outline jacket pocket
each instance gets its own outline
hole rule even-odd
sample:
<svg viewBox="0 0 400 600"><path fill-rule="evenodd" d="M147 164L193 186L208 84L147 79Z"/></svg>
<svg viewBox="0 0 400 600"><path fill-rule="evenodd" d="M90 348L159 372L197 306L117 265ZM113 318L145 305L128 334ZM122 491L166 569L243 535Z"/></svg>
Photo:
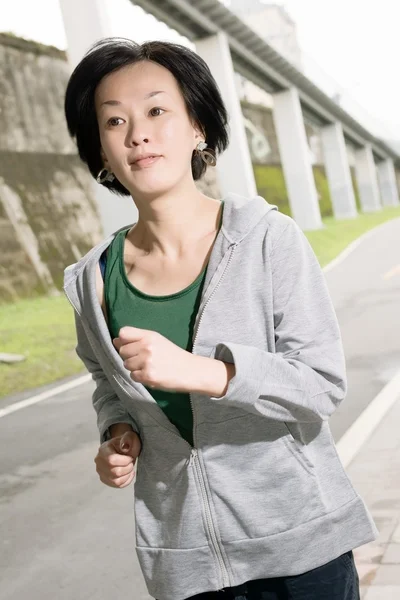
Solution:
<svg viewBox="0 0 400 600"><path fill-rule="evenodd" d="M208 437L210 444L203 453L204 466L222 540L226 542L264 537L293 529L324 514L324 507L321 501L317 473L310 459L301 447L302 441L296 440L285 423L266 419L261 419L255 415L250 415L225 424L206 423Z"/></svg>
<svg viewBox="0 0 400 600"><path fill-rule="evenodd" d="M282 440L286 445L289 450L295 457L308 474L314 475L314 465L308 456L307 457L306 449L300 440L297 439L291 429L290 424L284 421L284 425L287 430L287 435L283 436Z"/></svg>

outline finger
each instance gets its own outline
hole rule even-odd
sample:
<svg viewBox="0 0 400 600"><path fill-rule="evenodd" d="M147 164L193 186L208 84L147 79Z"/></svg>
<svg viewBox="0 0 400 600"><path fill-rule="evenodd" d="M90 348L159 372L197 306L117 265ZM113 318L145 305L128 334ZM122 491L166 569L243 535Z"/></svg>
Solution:
<svg viewBox="0 0 400 600"><path fill-rule="evenodd" d="M126 487L134 479L135 473L132 473L128 475L115 481L103 475L99 475L100 481L104 484L108 486L113 488L117 488Z"/></svg>
<svg viewBox="0 0 400 600"><path fill-rule="evenodd" d="M137 370L131 370L131 379L136 382L147 386L148 387L153 388L155 387L154 382L150 381L146 376L146 373L144 369L139 369Z"/></svg>
<svg viewBox="0 0 400 600"><path fill-rule="evenodd" d="M133 482L131 481L135 481L135 478L136 474L134 471L129 477L127 481L124 483L119 485L119 489L124 488L128 486Z"/></svg>
<svg viewBox="0 0 400 600"><path fill-rule="evenodd" d="M134 462L135 458L127 454L116 454L109 457L108 458L104 463L105 464L106 464L108 468L118 467L122 467L123 468L128 466Z"/></svg>
<svg viewBox="0 0 400 600"><path fill-rule="evenodd" d="M136 433L132 431L128 431L121 436L114 438L110 440L116 453L120 455L124 455L136 459L139 454L141 450L141 442L139 437Z"/></svg>
<svg viewBox="0 0 400 600"><path fill-rule="evenodd" d="M145 362L144 358L140 356L136 356L136 357L129 358L125 360L124 360L123 364L125 369L132 372L135 371L142 371L145 367Z"/></svg>
<svg viewBox="0 0 400 600"><path fill-rule="evenodd" d="M120 351L122 347L123 347L132 343L136 343L142 339L141 337L137 339L133 339L120 336L113 339L113 344L118 351Z"/></svg>
<svg viewBox="0 0 400 600"><path fill-rule="evenodd" d="M102 476L99 473L99 478L101 482L109 487L115 488L116 486L110 481L106 478Z"/></svg>
<svg viewBox="0 0 400 600"><path fill-rule="evenodd" d="M113 339L113 344L119 353L120 352L122 348L131 344L132 343L136 343L142 339L143 338L137 339L125 339L122 337L118 337Z"/></svg>
<svg viewBox="0 0 400 600"><path fill-rule="evenodd" d="M125 454L120 454L114 451L114 453L105 456L100 454L95 458L95 463L99 465L104 465L108 468L115 467L123 467L127 466L133 462L133 457L124 453Z"/></svg>
<svg viewBox="0 0 400 600"><path fill-rule="evenodd" d="M96 469L99 476L102 480L115 481L121 477L125 477L133 472L135 468L133 462L129 466L125 467L113 467L111 468L107 466L103 465L99 465Z"/></svg>
<svg viewBox="0 0 400 600"><path fill-rule="evenodd" d="M135 370L131 370L130 376L132 380L145 386L151 389L155 389L160 390L166 389L168 388L163 388L162 384L154 377L147 367L141 369Z"/></svg>
<svg viewBox="0 0 400 600"><path fill-rule="evenodd" d="M120 453L120 448L119 444L120 436L111 439L103 443L99 448L98 452L97 457L107 460L112 456Z"/></svg>
<svg viewBox="0 0 400 600"><path fill-rule="evenodd" d="M136 433L132 432L126 432L121 438L119 443L120 445L120 452L128 456L132 457L133 461L133 465L135 463L136 459L139 455L141 450L141 442L139 437Z"/></svg>
<svg viewBox="0 0 400 600"><path fill-rule="evenodd" d="M135 467L134 466L132 462L128 467L113 467L111 470L111 476L110 474L111 479L118 479L122 477L124 477L128 475L133 472Z"/></svg>
<svg viewBox="0 0 400 600"><path fill-rule="evenodd" d="M120 478L113 480L109 481L114 487L119 488L125 487L131 483L134 478L135 474L134 472Z"/></svg>
<svg viewBox="0 0 400 600"><path fill-rule="evenodd" d="M121 341L119 337L113 339L113 343L114 347L117 349L118 353L122 345L122 339Z"/></svg>
<svg viewBox="0 0 400 600"><path fill-rule="evenodd" d="M149 333L149 330L141 329L129 326L125 326L120 329L118 333L119 339L124 343L139 341L146 335Z"/></svg>
<svg viewBox="0 0 400 600"><path fill-rule="evenodd" d="M119 353L121 357L121 358L126 359L132 358L139 355L141 352L141 344L138 342L130 342L128 343L120 346Z"/></svg>

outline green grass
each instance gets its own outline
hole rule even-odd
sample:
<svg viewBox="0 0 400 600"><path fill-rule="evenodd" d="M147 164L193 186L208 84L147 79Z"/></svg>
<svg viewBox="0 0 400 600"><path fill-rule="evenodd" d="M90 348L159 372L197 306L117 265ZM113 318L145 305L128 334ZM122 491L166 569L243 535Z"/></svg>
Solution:
<svg viewBox="0 0 400 600"><path fill-rule="evenodd" d="M292 216L286 186L281 165L259 165L255 164L253 167L258 193L263 197L271 204L277 205L280 211L288 216ZM314 166L313 169L314 178L318 196L321 214L323 218L328 217L333 215L332 206L328 184L323 166Z"/></svg>
<svg viewBox="0 0 400 600"><path fill-rule="evenodd" d="M0 305L0 352L7 353L23 354L26 358L25 362L10 364L0 363L0 397L14 394L28 389L47 384L62 378L81 372L84 368L75 352L75 336L73 310L64 296L56 296L21 300L13 304Z"/></svg>
<svg viewBox="0 0 400 600"><path fill-rule="evenodd" d="M400 206L393 208L386 208L376 213L366 214L360 214L356 219L342 220L336 220L332 217L323 219L325 227L321 230L306 232L307 237L322 266L326 265L335 258L352 242L369 230L387 221L400 216Z"/></svg>
<svg viewBox="0 0 400 600"><path fill-rule="evenodd" d="M17 303L0 305L0 352L23 354L27 357L24 362L8 365L0 363L0 398L9 395L50 383L68 376L82 372L84 368L75 353L75 333L73 321L73 310L63 295L58 297L42 297L18 301ZM324 219L325 229L306 233L309 240L322 266L331 261L353 241L365 232L386 221L400 216L400 207L385 209L377 213L361 215L355 220L336 221L330 217Z"/></svg>
<svg viewBox="0 0 400 600"><path fill-rule="evenodd" d="M282 167L279 165L264 165L254 164L253 167L258 193L263 197L271 204L277 205L280 211L288 216L292 216L285 182ZM326 176L324 167L320 165L313 165L313 171L314 179L318 197L321 215L323 219L333 216L333 211L328 182ZM360 202L358 189L354 169L351 167L351 173L357 208L360 213Z"/></svg>

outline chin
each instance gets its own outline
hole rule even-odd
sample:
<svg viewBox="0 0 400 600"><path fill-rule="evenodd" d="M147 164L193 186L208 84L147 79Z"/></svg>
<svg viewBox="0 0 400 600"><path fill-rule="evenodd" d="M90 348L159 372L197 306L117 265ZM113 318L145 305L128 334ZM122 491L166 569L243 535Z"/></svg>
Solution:
<svg viewBox="0 0 400 600"><path fill-rule="evenodd" d="M131 194L133 199L138 199L142 198L142 199L147 201L147 202L151 201L156 200L161 197L166 195L174 188L162 186L164 187L155 187L141 188L135 187L135 189L132 189Z"/></svg>
<svg viewBox="0 0 400 600"><path fill-rule="evenodd" d="M179 182L177 180L176 182L170 181L169 182L163 181L154 181L152 182L139 182L142 184L138 186L138 182L135 182L136 185L131 184L127 186L130 191L133 198L138 197L142 197L148 200L156 199L169 193L178 186Z"/></svg>

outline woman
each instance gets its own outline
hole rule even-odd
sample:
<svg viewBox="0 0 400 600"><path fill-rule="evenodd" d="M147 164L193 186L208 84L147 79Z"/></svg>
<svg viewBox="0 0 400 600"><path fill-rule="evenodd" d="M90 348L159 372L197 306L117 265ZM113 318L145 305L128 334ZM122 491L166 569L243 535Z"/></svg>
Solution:
<svg viewBox="0 0 400 600"><path fill-rule="evenodd" d="M66 93L66 119L82 158L98 182L117 194L131 194L139 211L138 222L109 237L66 271L65 290L75 310L78 342L77 351L96 383L93 399L102 441L95 463L102 482L122 489L134 480L135 459L140 454L135 486L136 550L150 594L160 600L182 600L199 594L206 600L233 597L282 600L353 600L360 597L352 549L376 538L374 524L339 463L327 420L346 395L345 367L338 325L319 265L304 236L294 222L258 197L251 199L230 195L222 202L203 195L194 184L228 143L227 115L218 90L206 64L192 51L172 43L150 42L140 46L130 41L110 39L95 45L73 72Z"/></svg>

